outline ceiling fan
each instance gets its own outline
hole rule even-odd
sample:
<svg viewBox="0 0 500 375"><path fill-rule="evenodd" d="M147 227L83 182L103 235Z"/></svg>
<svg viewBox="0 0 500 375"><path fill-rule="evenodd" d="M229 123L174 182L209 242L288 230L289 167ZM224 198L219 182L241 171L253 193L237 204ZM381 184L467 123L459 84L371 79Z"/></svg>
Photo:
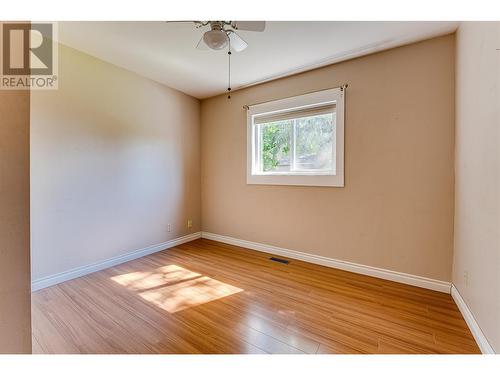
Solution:
<svg viewBox="0 0 500 375"><path fill-rule="evenodd" d="M209 48L213 50L220 50L229 47L236 52L240 52L248 47L248 43L243 40L236 32L238 30L260 32L264 31L265 27L265 21L193 21L196 27L199 28L207 26L210 26L210 30L205 32L197 44L196 48L201 49L205 49Z"/></svg>
<svg viewBox="0 0 500 375"><path fill-rule="evenodd" d="M248 47L248 43L243 40L236 32L237 30L248 31L261 32L265 30L266 25L265 21L166 21L169 22L193 22L196 28L200 28L209 26L210 30L204 32L204 33L196 46L197 49L206 50L211 49L216 51L225 49L227 46L228 62L228 99L230 99L231 85L231 51L240 52Z"/></svg>

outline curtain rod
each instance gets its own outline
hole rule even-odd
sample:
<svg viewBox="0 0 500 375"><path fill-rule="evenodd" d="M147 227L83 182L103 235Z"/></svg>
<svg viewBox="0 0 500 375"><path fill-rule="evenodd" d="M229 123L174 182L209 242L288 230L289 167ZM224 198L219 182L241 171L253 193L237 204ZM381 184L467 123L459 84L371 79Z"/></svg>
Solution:
<svg viewBox="0 0 500 375"><path fill-rule="evenodd" d="M323 89L312 91L307 92L297 95L289 96L284 98L276 99L278 100L285 99L297 96L309 94L332 89L340 88L341 91L344 91L348 86L348 84L347 83L343 84L343 85L335 87ZM243 109L248 110L252 106L258 105L261 104L269 102L267 100L266 102L262 102L256 103L249 105L243 105Z"/></svg>

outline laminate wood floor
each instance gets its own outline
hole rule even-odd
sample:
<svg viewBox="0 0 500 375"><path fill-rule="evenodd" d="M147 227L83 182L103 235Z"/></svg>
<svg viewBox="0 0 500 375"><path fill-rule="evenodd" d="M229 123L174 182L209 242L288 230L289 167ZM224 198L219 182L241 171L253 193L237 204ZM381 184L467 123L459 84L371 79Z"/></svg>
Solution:
<svg viewBox="0 0 500 375"><path fill-rule="evenodd" d="M270 261L267 254L204 239L200 239L139 259L35 292L32 297L33 353L480 353L478 348L465 322L450 295L294 260L287 265Z"/></svg>

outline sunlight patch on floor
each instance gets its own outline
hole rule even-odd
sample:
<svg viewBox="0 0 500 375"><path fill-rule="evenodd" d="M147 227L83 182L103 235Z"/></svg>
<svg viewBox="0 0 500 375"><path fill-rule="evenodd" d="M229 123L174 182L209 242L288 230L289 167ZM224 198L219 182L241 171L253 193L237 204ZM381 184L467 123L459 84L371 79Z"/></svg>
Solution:
<svg viewBox="0 0 500 375"><path fill-rule="evenodd" d="M242 291L242 289L233 286L188 270L182 267L175 265L170 265L158 268L153 271L141 272L133 272L112 277L111 280L133 291L136 291L140 297L171 313L174 313L195 306L216 300Z"/></svg>
<svg viewBox="0 0 500 375"><path fill-rule="evenodd" d="M144 272L134 272L111 277L112 280L132 290L138 291L153 288L167 284L176 283L188 279L196 278L202 276L201 274L190 271L176 265L163 266L152 271Z"/></svg>

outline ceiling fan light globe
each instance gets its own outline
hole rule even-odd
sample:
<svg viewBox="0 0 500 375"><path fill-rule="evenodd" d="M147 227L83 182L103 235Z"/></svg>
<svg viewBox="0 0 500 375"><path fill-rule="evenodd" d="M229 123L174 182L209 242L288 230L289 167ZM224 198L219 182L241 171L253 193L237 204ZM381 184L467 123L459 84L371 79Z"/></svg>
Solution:
<svg viewBox="0 0 500 375"><path fill-rule="evenodd" d="M203 37L204 42L205 42L208 47L215 50L219 50L225 48L228 44L228 38L227 33L221 30L210 30L205 33Z"/></svg>

